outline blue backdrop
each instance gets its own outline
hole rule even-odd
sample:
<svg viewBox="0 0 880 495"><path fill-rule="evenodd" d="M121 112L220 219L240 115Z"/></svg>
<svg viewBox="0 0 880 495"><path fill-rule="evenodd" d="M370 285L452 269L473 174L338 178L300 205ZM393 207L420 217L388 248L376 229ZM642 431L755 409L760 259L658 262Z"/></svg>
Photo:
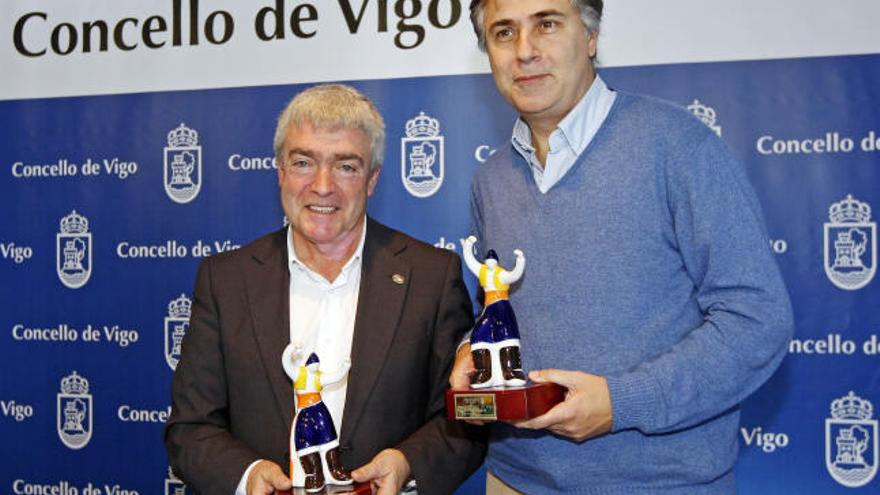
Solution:
<svg viewBox="0 0 880 495"><path fill-rule="evenodd" d="M0 234L0 407L0 491L14 494L55 487L58 493L173 493L180 483L170 477L161 435L170 404L169 390L176 340L186 330L187 302L200 256L237 247L283 225L271 145L277 113L302 86L287 86L1 101L0 194L7 202ZM744 163L761 199L777 259L788 284L797 321L789 355L773 379L744 404L737 478L741 493L848 493L852 487L863 493L879 493L877 408L880 404L880 285L873 279L877 263L875 213L880 195L880 55L747 62L708 63L607 69L601 72L611 88L650 94L684 105L719 133ZM467 235L469 186L472 175L492 149L507 142L515 115L496 92L491 76L477 75L349 82L375 100L387 123L387 159L369 211L376 219L438 246L459 250L459 239ZM410 192L401 173L414 142L432 142L438 155L432 172L440 188L424 199ZM437 121L438 133L408 136L405 126L422 112ZM481 472L458 493L483 493Z"/></svg>

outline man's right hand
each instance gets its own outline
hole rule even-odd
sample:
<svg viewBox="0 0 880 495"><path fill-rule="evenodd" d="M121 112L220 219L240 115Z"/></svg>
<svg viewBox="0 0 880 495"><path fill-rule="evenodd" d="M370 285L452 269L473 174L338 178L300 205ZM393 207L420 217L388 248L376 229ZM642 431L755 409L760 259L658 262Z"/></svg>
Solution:
<svg viewBox="0 0 880 495"><path fill-rule="evenodd" d="M246 491L248 495L270 495L278 491L290 490L293 488L291 480L286 476L278 465L270 461L262 460L253 466L248 476L246 487Z"/></svg>
<svg viewBox="0 0 880 495"><path fill-rule="evenodd" d="M459 347L456 353L455 360L449 379L450 386L453 390L462 389L468 389L470 385L471 381L470 377L473 372L476 371L474 365L469 343L465 343Z"/></svg>

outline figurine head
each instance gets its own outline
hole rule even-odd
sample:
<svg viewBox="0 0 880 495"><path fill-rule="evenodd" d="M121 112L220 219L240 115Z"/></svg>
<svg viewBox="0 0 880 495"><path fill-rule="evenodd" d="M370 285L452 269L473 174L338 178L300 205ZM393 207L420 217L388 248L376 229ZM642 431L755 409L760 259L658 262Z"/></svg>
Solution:
<svg viewBox="0 0 880 495"><path fill-rule="evenodd" d="M493 249L489 249L486 255L485 259L485 263L487 267L491 269L496 267L498 264L498 258L497 254Z"/></svg>
<svg viewBox="0 0 880 495"><path fill-rule="evenodd" d="M310 355L305 364L306 367L311 371L315 371L320 367L320 362L318 357L313 351Z"/></svg>

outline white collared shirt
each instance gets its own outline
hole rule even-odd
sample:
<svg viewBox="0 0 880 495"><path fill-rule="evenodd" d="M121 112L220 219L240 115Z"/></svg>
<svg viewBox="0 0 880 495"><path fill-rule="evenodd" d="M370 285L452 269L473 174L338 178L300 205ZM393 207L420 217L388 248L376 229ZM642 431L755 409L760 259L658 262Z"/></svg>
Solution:
<svg viewBox="0 0 880 495"><path fill-rule="evenodd" d="M544 166L541 166L531 139L531 132L527 124L522 118L518 118L514 126L511 142L516 150L529 164L539 190L545 194L569 171L592 140L606 118L616 98L616 92L608 88L602 79L597 75L586 94L560 122L549 138L549 149Z"/></svg>
<svg viewBox="0 0 880 495"><path fill-rule="evenodd" d="M289 299L290 333L291 342L299 343L307 356L314 352L320 359L322 371L331 372L339 369L345 359L350 358L359 292L363 250L366 233L366 220L359 244L352 256L346 263L335 280L329 281L300 261L296 254L292 239L292 228L288 228L288 266L290 273ZM338 434L341 430L348 379L347 375L340 381L330 385L322 390L322 399L330 411Z"/></svg>
<svg viewBox="0 0 880 495"><path fill-rule="evenodd" d="M363 250L366 234L365 220L358 247L334 281L329 281L300 261L293 246L292 227L288 227L287 237L288 257L288 267L290 275L289 297L290 342L298 342L305 351L307 356L314 352L318 355L322 369L332 372L339 368L344 360L350 357L360 284ZM321 391L322 399L329 409L338 435L341 431L348 379L347 374L343 379L327 386ZM246 481L257 460L250 464L243 474L234 495L246 495ZM280 360L276 365L281 366Z"/></svg>

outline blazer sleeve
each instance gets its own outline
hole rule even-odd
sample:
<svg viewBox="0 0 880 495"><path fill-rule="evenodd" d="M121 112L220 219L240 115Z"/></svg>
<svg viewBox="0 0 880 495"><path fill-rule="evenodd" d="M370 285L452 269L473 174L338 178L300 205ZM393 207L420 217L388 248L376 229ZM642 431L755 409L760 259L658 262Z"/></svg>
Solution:
<svg viewBox="0 0 880 495"><path fill-rule="evenodd" d="M460 258L453 254L448 254L441 294L438 295L439 304L435 320L429 368L430 389L425 419L426 423L396 447L403 452L410 464L413 477L417 480L419 493L423 495L440 494L450 494L482 463L486 448L486 429L461 422L447 420L445 412L445 391L448 387L448 379L454 359L455 351L462 336L473 323L472 307L468 293L463 281Z"/></svg>
<svg viewBox="0 0 880 495"><path fill-rule="evenodd" d="M207 258L200 265L196 279L190 325L182 344L182 356L174 374L172 384L172 411L164 431L164 441L173 471L196 493L213 494L233 494L247 466L261 456L234 437L230 430L227 389L219 316L212 274L212 258Z"/></svg>

